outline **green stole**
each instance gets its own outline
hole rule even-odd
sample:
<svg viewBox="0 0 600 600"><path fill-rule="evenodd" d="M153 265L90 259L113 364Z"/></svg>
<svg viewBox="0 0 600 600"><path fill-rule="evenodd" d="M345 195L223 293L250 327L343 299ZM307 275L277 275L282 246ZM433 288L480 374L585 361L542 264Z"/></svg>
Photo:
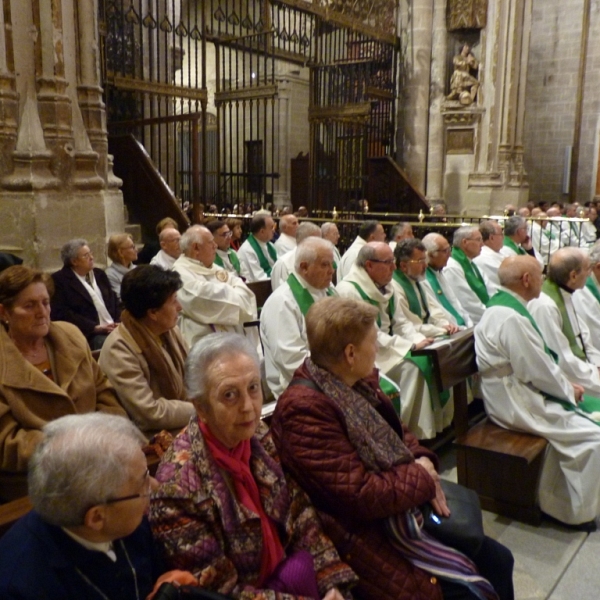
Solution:
<svg viewBox="0 0 600 600"><path fill-rule="evenodd" d="M558 355L548 347L538 326L528 309L512 295L500 289L489 301L486 306L488 307L498 306L502 306L513 309L522 316L528 319L542 340L544 345L544 349L546 353L552 359L554 363L558 363Z"/></svg>
<svg viewBox="0 0 600 600"><path fill-rule="evenodd" d="M510 237L504 235L504 239L503 246L507 247L511 249L518 255L526 255L527 253L524 249L516 244Z"/></svg>
<svg viewBox="0 0 600 600"><path fill-rule="evenodd" d="M349 281L357 290L362 299L367 302L379 309L380 305L376 300L370 298L359 285L359 284L353 281ZM389 334L393 336L392 329L392 323L395 311L394 295L393 293L389 300L387 309L390 319L390 323ZM382 325L381 316L379 313L377 317L377 323L379 329Z"/></svg>
<svg viewBox="0 0 600 600"><path fill-rule="evenodd" d="M589 276L586 281L585 285L593 295L600 304L600 292L592 276Z"/></svg>
<svg viewBox="0 0 600 600"><path fill-rule="evenodd" d="M544 349L554 363L558 363L558 356L547 345L539 329L532 316L524 305L511 295L501 290L499 290L487 304L488 308L494 306L503 306L512 309L529 320L534 328L540 336L544 345ZM595 423L600 425L597 421L592 418L589 413L600 412L600 399L584 394L582 402L575 406L569 402L550 395L544 392L540 391L546 400L554 401L562 405L564 409L571 412L575 412L581 416Z"/></svg>
<svg viewBox="0 0 600 600"><path fill-rule="evenodd" d="M428 304L420 284L416 281L416 286L421 299L420 302L410 279L401 270L395 270L393 274L393 278L403 289L408 301L410 311L414 314L426 324L428 322L430 315ZM421 314L424 309L425 315Z"/></svg>
<svg viewBox="0 0 600 600"><path fill-rule="evenodd" d="M563 322L562 331L569 343L570 348L574 355L581 360L587 361L587 357L584 349L581 348L577 343L575 335L567 312L565 303L558 285L549 279L546 279L542 286L542 291L552 299L559 310Z"/></svg>
<svg viewBox="0 0 600 600"><path fill-rule="evenodd" d="M229 249L227 252L229 258L234 268L239 276L241 272L240 263L237 254L233 249ZM226 268L222 259L217 252L214 261L217 265L225 269Z"/></svg>
<svg viewBox="0 0 600 600"><path fill-rule="evenodd" d="M271 275L272 267L269 263L267 258L258 242L254 236L251 234L247 237L249 243L252 247L256 254L258 258L260 266L269 278ZM275 247L269 242L267 242L267 246L268 252L274 263L277 259L277 253Z"/></svg>
<svg viewBox="0 0 600 600"><path fill-rule="evenodd" d="M548 239L552 240L556 239L556 235L550 230L548 229L542 228L542 234L545 235Z"/></svg>
<svg viewBox="0 0 600 600"><path fill-rule="evenodd" d="M452 250L451 256L458 262L464 271L467 283L472 290L484 305L489 301L489 295L483 278L477 266L468 259L463 250L455 247Z"/></svg>
<svg viewBox="0 0 600 600"><path fill-rule="evenodd" d="M294 273L290 273L287 279L287 282L298 305L304 317L314 302L314 299L308 290L304 288L297 278ZM331 296L335 295L335 291L329 287L326 291L327 296Z"/></svg>
<svg viewBox="0 0 600 600"><path fill-rule="evenodd" d="M465 326L466 324L462 317L452 305L444 293L440 285L434 270L430 267L428 267L426 273L427 279L442 305L455 319L459 326Z"/></svg>

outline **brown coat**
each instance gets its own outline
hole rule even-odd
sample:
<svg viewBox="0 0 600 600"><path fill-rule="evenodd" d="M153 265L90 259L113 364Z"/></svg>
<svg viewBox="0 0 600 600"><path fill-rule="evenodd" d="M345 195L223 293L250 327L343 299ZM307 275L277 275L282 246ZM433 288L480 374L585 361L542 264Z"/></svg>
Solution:
<svg viewBox="0 0 600 600"><path fill-rule="evenodd" d="M23 486L28 460L41 437L41 429L48 422L65 415L87 413L95 410L125 416L125 412L118 403L114 390L92 356L85 338L75 326L64 322L52 322L46 339L49 347L55 382L44 375L24 358L10 339L4 328L0 326L0 472L0 496L5 499L21 495L27 489Z"/></svg>
<svg viewBox="0 0 600 600"><path fill-rule="evenodd" d="M436 578L410 564L389 542L383 525L387 517L421 505L435 496L434 482L424 468L415 463L401 464L378 474L368 471L348 438L343 414L334 402L321 392L301 385L293 385L280 396L271 424L271 430L283 465L306 491L320 514L325 532L332 540L341 557L359 575L360 581L354 592L356 598L387 600L441 600L442 592ZM419 445L417 439L401 425L389 400L379 389L376 375L367 380L377 391L382 404L376 409L404 441L415 457L427 456L437 465L435 455ZM296 372L295 377L311 379L303 364Z"/></svg>

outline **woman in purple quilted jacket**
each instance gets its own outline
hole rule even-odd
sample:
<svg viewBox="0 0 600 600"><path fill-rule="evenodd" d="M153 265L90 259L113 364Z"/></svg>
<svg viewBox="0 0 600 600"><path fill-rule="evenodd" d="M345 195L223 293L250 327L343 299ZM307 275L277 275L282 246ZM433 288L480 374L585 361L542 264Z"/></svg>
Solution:
<svg viewBox="0 0 600 600"><path fill-rule="evenodd" d="M197 414L177 437L162 459L156 477L160 485L151 500L150 519L155 538L164 546L169 564L194 573L204 588L236 598L263 600L351 600L350 589L358 578L341 560L331 541L324 534L314 508L306 495L292 479L284 475L268 428L261 421L262 396L259 363L256 351L244 336L218 333L204 337L193 347L186 361L186 385L188 397L194 402Z"/></svg>
<svg viewBox="0 0 600 600"><path fill-rule="evenodd" d="M509 550L486 536L479 550L470 558L436 540L421 529L422 519L419 507L429 501L437 514L448 517L449 511L436 469L438 463L436 455L420 446L416 438L401 424L391 403L379 388L377 372L374 366L377 349L376 309L365 302L339 297L331 297L313 304L306 315L307 334L311 355L297 371L291 384L278 401L270 427L283 464L309 495L340 555L358 575L360 580L354 593L356 598L386 600L470 600L513 599L512 571L513 559Z"/></svg>

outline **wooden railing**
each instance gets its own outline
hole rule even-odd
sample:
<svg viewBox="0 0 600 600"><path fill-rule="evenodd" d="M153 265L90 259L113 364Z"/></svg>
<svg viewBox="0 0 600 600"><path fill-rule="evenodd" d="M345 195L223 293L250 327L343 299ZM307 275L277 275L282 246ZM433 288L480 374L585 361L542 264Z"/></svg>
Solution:
<svg viewBox="0 0 600 600"><path fill-rule="evenodd" d="M183 211L181 204L142 145L130 134L109 136L109 151L114 157L114 173L123 180L122 191L131 221L141 224L143 240L147 241L156 238L155 226L160 220L166 217L171 217L177 222L181 231L185 230L189 224L189 220Z"/></svg>

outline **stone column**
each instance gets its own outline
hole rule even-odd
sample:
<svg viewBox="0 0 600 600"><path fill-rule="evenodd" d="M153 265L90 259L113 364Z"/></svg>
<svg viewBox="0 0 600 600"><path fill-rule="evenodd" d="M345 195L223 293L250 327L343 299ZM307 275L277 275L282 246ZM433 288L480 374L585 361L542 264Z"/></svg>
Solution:
<svg viewBox="0 0 600 600"><path fill-rule="evenodd" d="M522 205L528 200L528 184L523 165L523 135L525 87L527 68L532 5L531 0L510 0L502 3L490 2L488 12L488 28L485 38L486 62L485 66L486 76L481 87L485 112L482 119L476 152L474 171L470 174L465 199L468 206L491 213L499 213L507 203Z"/></svg>
<svg viewBox="0 0 600 600"><path fill-rule="evenodd" d="M404 136L399 145L400 163L405 169L412 184L423 193L428 193L426 189L426 179L428 152L430 89L433 10L434 0L412 0L412 12L408 15L406 24L400 23L399 28L400 36L409 37L404 64L400 66L401 72L400 81L404 80L404 88L400 89L399 106L399 123Z"/></svg>
<svg viewBox="0 0 600 600"><path fill-rule="evenodd" d="M2 4L0 11L0 173L5 173L10 170L11 156L16 143L18 126L18 96L16 89L14 70L14 57L12 31L11 9L10 0L1 0Z"/></svg>
<svg viewBox="0 0 600 600"><path fill-rule="evenodd" d="M77 8L76 37L78 41L77 50L78 59L77 64L78 70L77 101L88 140L87 144L88 148L80 148L84 151L80 158L81 168L85 170L95 165L95 170L105 183L117 184L108 163L108 146L105 107L102 98L102 89L100 83L100 46L97 13L97 0L77 0ZM89 151L93 151L97 154L95 162Z"/></svg>
<svg viewBox="0 0 600 600"><path fill-rule="evenodd" d="M68 85L65 75L63 44L62 0L33 0L33 19L37 34L34 50L38 108L47 146L54 154L52 169L63 180L69 179L73 165L73 155L74 151L72 127L72 113L71 102L66 91Z"/></svg>
<svg viewBox="0 0 600 600"><path fill-rule="evenodd" d="M433 32L432 44L429 119L427 173L426 196L432 202L443 199L444 153L444 124L441 110L445 97L446 64L447 46L446 13L446 2L442 0L434 3L432 27Z"/></svg>

